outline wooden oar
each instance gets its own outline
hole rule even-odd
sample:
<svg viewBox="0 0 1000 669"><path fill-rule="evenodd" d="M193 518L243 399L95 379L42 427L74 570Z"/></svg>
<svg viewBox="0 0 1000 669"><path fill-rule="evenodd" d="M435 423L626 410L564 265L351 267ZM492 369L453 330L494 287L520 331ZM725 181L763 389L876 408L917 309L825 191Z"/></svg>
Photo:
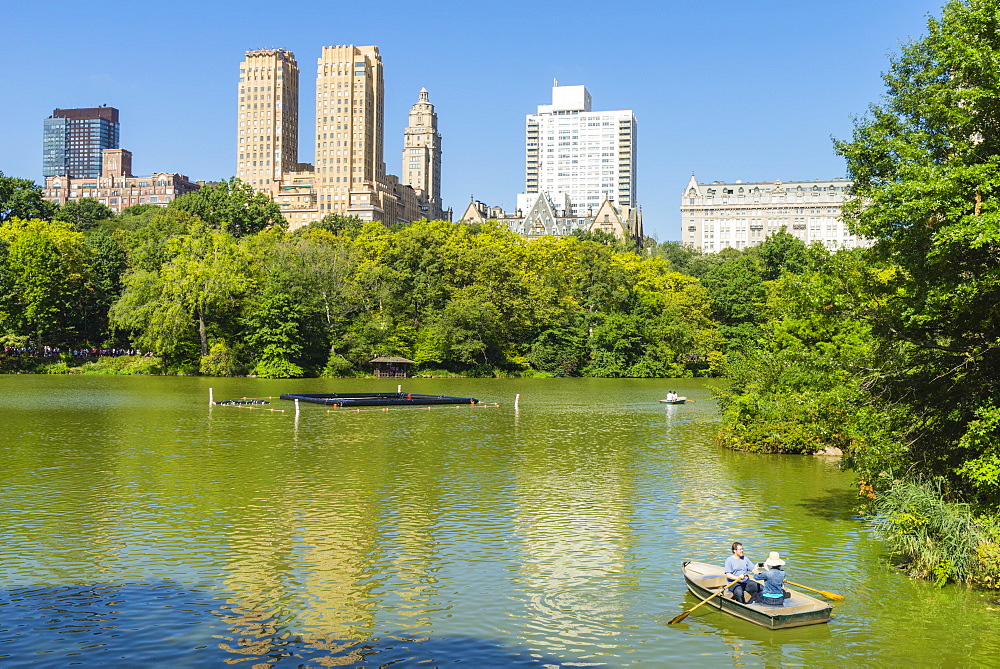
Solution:
<svg viewBox="0 0 1000 669"><path fill-rule="evenodd" d="M711 596L705 599L691 609L685 612L683 612L669 621L668 624L669 625L679 622L685 618L691 613L699 607L737 583L742 579L733 581L721 588Z"/></svg>
<svg viewBox="0 0 1000 669"><path fill-rule="evenodd" d="M841 595L827 591L814 589L809 587L786 580L785 583L790 585L796 587L812 591L820 594L827 598L838 601L845 600L845 597Z"/></svg>

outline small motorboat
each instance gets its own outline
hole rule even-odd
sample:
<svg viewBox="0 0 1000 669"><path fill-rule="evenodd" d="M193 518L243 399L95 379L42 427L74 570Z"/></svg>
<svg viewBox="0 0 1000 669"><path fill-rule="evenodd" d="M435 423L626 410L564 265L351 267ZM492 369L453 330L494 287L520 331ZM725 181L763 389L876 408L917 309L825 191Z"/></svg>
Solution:
<svg viewBox="0 0 1000 669"><path fill-rule="evenodd" d="M683 404L687 401L687 397L679 397L673 400L669 399L663 399L659 400L660 403L669 404Z"/></svg>
<svg viewBox="0 0 1000 669"><path fill-rule="evenodd" d="M736 601L728 591L706 602L709 606L713 606L739 618L773 630L824 623L828 622L833 607L828 603L793 590L785 588L792 595L779 607L757 604L749 604ZM701 600L709 598L728 583L722 567L698 562L686 561L681 564L684 579L690 591Z"/></svg>

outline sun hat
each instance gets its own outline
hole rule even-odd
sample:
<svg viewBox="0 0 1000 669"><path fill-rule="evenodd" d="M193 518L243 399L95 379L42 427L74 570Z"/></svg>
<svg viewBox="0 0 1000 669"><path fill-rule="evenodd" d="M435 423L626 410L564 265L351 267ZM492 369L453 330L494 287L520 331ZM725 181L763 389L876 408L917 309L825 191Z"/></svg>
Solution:
<svg viewBox="0 0 1000 669"><path fill-rule="evenodd" d="M779 553L772 551L769 555L766 561L764 562L765 566L781 566L785 564L785 561L781 559Z"/></svg>

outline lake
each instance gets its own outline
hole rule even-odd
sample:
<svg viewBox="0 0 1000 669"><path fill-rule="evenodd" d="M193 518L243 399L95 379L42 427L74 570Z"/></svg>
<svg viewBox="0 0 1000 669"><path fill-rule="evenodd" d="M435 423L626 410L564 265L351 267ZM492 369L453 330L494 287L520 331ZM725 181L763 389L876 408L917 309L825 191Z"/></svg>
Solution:
<svg viewBox="0 0 1000 669"><path fill-rule="evenodd" d="M1000 663L1000 607L993 594L912 581L892 569L883 549L853 513L857 496L850 477L830 458L741 454L720 449L712 439L718 418L709 380L526 379L292 380L0 375L0 577L0 667L125 666L530 666L985 666ZM780 550L789 580L842 594L829 624L771 632L704 606L675 626L666 622L699 601L687 593L679 570L682 559L723 563L733 540L742 541L754 562ZM484 406L351 410L304 404L298 414L287 400L252 408L208 406L209 387L217 400L276 396L281 393L394 391L401 381L404 391L477 397ZM669 389L697 400L679 407L658 404Z"/></svg>

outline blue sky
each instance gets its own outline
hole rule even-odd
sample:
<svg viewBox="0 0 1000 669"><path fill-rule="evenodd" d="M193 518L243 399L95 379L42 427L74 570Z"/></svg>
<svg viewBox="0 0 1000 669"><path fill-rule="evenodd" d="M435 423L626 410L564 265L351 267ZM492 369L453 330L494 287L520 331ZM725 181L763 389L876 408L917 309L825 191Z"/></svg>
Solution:
<svg viewBox="0 0 1000 669"><path fill-rule="evenodd" d="M586 84L598 109L633 109L639 122L638 199L643 208L646 232L662 241L680 238L679 195L693 170L700 180L774 181L844 176L843 160L833 154L830 137L850 137L853 118L884 93L880 76L900 44L925 34L927 14L939 15L943 0L738 1L530 2L435 2L430 10L409 13L421 4L388 0L375 3L333 1L154 3L109 0L98 4L53 0L6 3L0 48L6 104L0 105L0 172L41 181L41 121L56 108L114 106L121 110L121 146L133 152L133 173L180 172L194 179L217 180L234 174L237 71L245 50L276 47L293 50L300 65L300 161L312 162L313 67L324 44L378 45L385 65L385 157L389 173L399 174L402 136L408 110L423 85L437 108L443 140L443 200L461 214L471 197L512 209L516 194L524 189L524 116L549 101L553 77L564 85Z"/></svg>

